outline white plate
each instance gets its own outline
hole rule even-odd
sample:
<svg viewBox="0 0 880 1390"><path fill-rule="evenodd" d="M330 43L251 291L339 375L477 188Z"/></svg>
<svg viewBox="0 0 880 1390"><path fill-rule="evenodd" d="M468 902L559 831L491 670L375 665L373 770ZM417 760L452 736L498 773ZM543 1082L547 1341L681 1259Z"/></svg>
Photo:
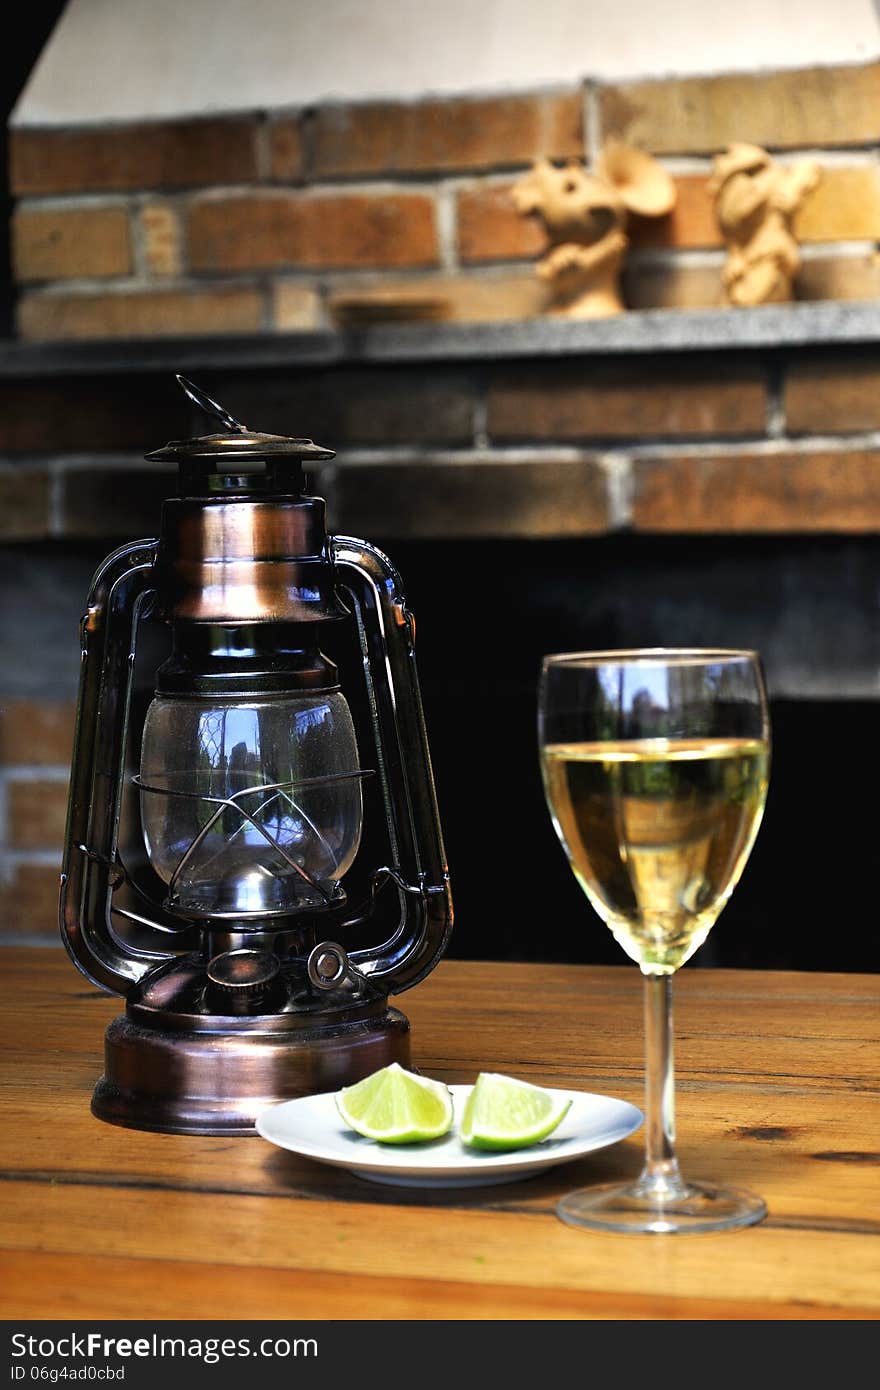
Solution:
<svg viewBox="0 0 880 1390"><path fill-rule="evenodd" d="M474 1151L465 1147L458 1136L458 1122L470 1085L452 1085L455 1118L452 1130L440 1139L411 1145L383 1145L355 1133L345 1125L336 1107L334 1093L305 1097L268 1107L258 1117L255 1125L260 1136L277 1146L318 1161L341 1167L369 1180L390 1184L426 1187L463 1187L490 1184L525 1178L541 1170L616 1143L633 1133L645 1119L638 1107L617 1098L578 1091L559 1091L555 1094L571 1099L572 1106L558 1128L546 1139L529 1148L498 1153Z"/></svg>

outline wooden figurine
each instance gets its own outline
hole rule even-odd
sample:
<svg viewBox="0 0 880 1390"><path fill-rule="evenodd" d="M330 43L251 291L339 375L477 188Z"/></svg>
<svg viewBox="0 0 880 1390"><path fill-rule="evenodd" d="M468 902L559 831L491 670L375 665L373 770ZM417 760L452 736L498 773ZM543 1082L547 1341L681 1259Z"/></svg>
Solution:
<svg viewBox="0 0 880 1390"><path fill-rule="evenodd" d="M722 275L724 297L730 305L747 306L789 301L794 298L793 283L801 262L800 249L792 229L793 216L821 178L820 166L808 160L789 166L776 165L764 149L745 143L734 143L714 160L714 172L708 187L713 197L717 220L728 252Z"/></svg>
<svg viewBox="0 0 880 1390"><path fill-rule="evenodd" d="M614 140L605 146L592 172L574 160L561 168L542 158L514 186L511 193L519 214L538 216L547 234L548 246L537 265L537 274L548 283L551 298L550 313L576 318L615 315L624 309L619 277L629 242L625 232L629 213L647 217L665 216L675 204L675 187L669 175L653 157Z"/></svg>

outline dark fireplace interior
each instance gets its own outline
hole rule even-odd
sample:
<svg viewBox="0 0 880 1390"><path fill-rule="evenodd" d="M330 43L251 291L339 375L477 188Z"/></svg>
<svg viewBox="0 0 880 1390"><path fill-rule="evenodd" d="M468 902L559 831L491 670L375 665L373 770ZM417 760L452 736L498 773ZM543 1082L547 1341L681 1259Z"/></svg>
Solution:
<svg viewBox="0 0 880 1390"><path fill-rule="evenodd" d="M456 911L450 955L461 958L618 963L623 954L581 894L556 839L543 800L536 744L536 684L542 655L552 651L647 645L756 646L768 667L773 741L770 789L764 822L740 883L693 965L848 971L876 970L876 928L864 915L865 887L877 870L876 834L870 799L878 705L864 692L878 664L878 633L864 622L876 585L878 540L828 537L626 537L572 541L411 541L371 536L393 559L417 621L419 674ZM51 582L41 547L7 550L4 580L10 596L6 656L11 693L46 692L69 696L75 679L78 619L92 568L110 546L96 543L54 550ZM340 661L346 692L364 729L363 689L352 635L330 624L322 644ZM147 699L163 630L145 631L141 701ZM380 862L368 834L360 867ZM31 660L14 665L15 643L27 644ZM823 688L814 677L831 671Z"/></svg>
<svg viewBox="0 0 880 1390"><path fill-rule="evenodd" d="M419 668L458 918L452 953L461 957L618 963L623 954L580 892L553 832L543 801L536 747L536 683L544 652L640 645L747 645L765 652L779 695L771 677L772 769L765 819L739 885L693 963L705 966L857 971L877 969L876 928L864 919L865 886L878 871L877 839L870 808L870 766L876 763L876 701L847 696L846 668L851 661L877 666L878 633L859 639L857 614L870 591L880 549L876 540L855 544L837 539L626 538L610 542L484 543L447 548L396 544L393 551L420 627ZM817 657L823 645L839 676L839 695L797 697L785 676L801 642Z"/></svg>

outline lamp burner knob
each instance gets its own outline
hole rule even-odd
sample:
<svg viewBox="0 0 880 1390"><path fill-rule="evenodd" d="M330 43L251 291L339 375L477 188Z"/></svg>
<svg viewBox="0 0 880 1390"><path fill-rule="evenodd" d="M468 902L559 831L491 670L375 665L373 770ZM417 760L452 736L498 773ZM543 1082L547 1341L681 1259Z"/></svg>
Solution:
<svg viewBox="0 0 880 1390"><path fill-rule="evenodd" d="M318 944L310 953L307 963L307 973L310 981L317 989L328 990L336 988L350 973L349 961L345 951L338 943L326 941Z"/></svg>
<svg viewBox="0 0 880 1390"><path fill-rule="evenodd" d="M214 956L207 966L208 990L212 999L227 1012L249 1014L269 1011L277 1007L281 993L281 963L277 956L265 949L236 948Z"/></svg>

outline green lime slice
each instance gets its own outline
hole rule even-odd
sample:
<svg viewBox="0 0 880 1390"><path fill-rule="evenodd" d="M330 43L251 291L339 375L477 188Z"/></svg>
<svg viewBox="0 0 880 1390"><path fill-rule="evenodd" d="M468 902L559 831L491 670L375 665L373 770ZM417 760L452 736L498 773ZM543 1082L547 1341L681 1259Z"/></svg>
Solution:
<svg viewBox="0 0 880 1390"><path fill-rule="evenodd" d="M343 1088L335 1095L338 1111L347 1125L361 1135L381 1143L402 1144L426 1141L440 1137L450 1129L453 1121L453 1102L451 1093L445 1083L415 1074L394 1063L375 1072L349 1087Z"/></svg>
<svg viewBox="0 0 880 1390"><path fill-rule="evenodd" d="M487 1150L509 1150L526 1147L540 1142L554 1131L570 1109L571 1099L521 1080L498 1073L480 1073L466 1100L460 1127L460 1136L463 1143L472 1148Z"/></svg>

